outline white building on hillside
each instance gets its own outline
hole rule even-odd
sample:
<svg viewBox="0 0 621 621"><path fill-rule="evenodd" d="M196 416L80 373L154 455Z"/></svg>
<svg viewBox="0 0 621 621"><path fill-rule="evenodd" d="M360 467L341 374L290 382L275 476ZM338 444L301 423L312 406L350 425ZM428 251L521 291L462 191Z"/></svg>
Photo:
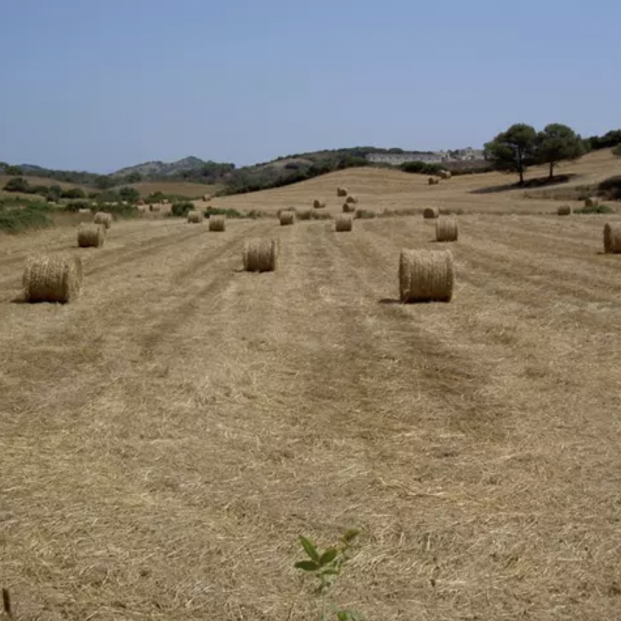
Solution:
<svg viewBox="0 0 621 621"><path fill-rule="evenodd" d="M369 161L373 163L382 163L397 166L407 162L419 161L426 163L442 163L446 158L445 154L439 153L405 152L401 153L392 153L378 152L376 153L370 153L366 156Z"/></svg>

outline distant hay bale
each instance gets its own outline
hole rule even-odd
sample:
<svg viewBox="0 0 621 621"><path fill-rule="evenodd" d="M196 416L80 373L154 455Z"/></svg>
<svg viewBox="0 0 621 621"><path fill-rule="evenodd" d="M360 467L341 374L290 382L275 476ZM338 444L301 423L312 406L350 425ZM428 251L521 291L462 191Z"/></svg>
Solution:
<svg viewBox="0 0 621 621"><path fill-rule="evenodd" d="M153 204L149 206L150 211L153 212L159 212L161 208L160 205Z"/></svg>
<svg viewBox="0 0 621 621"><path fill-rule="evenodd" d="M340 197L345 197L348 195L348 191L346 188L342 187L338 187L337 190L337 196Z"/></svg>
<svg viewBox="0 0 621 621"><path fill-rule="evenodd" d="M424 209L423 214L424 219L435 219L439 217L439 209L435 207L428 207Z"/></svg>
<svg viewBox="0 0 621 621"><path fill-rule="evenodd" d="M99 224L103 225L107 229L109 229L112 223L113 219L111 214L104 212L97 212L94 217L93 221L95 224Z"/></svg>
<svg viewBox="0 0 621 621"><path fill-rule="evenodd" d="M557 215L561 216L565 216L572 215L573 211L572 207L569 205L562 205L564 206L559 206L557 210Z"/></svg>
<svg viewBox="0 0 621 621"><path fill-rule="evenodd" d="M23 276L23 285L26 302L48 302L67 303L78 297L82 283L82 264L79 257L72 255L57 255L55 256L45 256L31 257L27 262Z"/></svg>
<svg viewBox="0 0 621 621"><path fill-rule="evenodd" d="M347 202L343 204L342 208L342 212L345 213L351 213L356 211L356 207L354 204L348 203Z"/></svg>
<svg viewBox="0 0 621 621"><path fill-rule="evenodd" d="M428 185L435 185L440 183L440 179L432 178L434 177L429 177L428 180Z"/></svg>
<svg viewBox="0 0 621 621"><path fill-rule="evenodd" d="M164 204L168 204L170 202L169 199L166 198L161 201L163 205Z"/></svg>
<svg viewBox="0 0 621 621"><path fill-rule="evenodd" d="M141 198L139 200L138 198L137 205L139 206L143 206L145 205L145 201Z"/></svg>
<svg viewBox="0 0 621 621"><path fill-rule="evenodd" d="M452 175L450 171L446 170L440 170L438 174L439 175L441 179L446 180L451 179Z"/></svg>
<svg viewBox="0 0 621 621"><path fill-rule="evenodd" d="M326 203L325 201L321 201L317 199L316 198L313 202L313 207L316 209L321 209L326 207Z"/></svg>
<svg viewBox="0 0 621 621"><path fill-rule="evenodd" d="M120 204L117 202L113 202L109 204L112 205L110 206L116 207Z"/></svg>
<svg viewBox="0 0 621 621"><path fill-rule="evenodd" d="M91 209L87 208L81 208L78 210L78 214L81 215L91 215Z"/></svg>
<svg viewBox="0 0 621 621"><path fill-rule="evenodd" d="M220 232L225 231L226 223L226 219L224 215L212 215L209 219L209 231Z"/></svg>
<svg viewBox="0 0 621 621"><path fill-rule="evenodd" d="M604 249L606 253L614 253L616 254L621 253L621 224L611 224L607 223L604 228Z"/></svg>
<svg viewBox="0 0 621 621"><path fill-rule="evenodd" d="M436 241L441 242L448 242L457 241L458 237L458 225L456 220L452 218L442 218L436 221Z"/></svg>
<svg viewBox="0 0 621 621"><path fill-rule="evenodd" d="M352 231L353 225L353 220L351 216L339 215L335 221L335 232L347 232Z"/></svg>
<svg viewBox="0 0 621 621"><path fill-rule="evenodd" d="M279 216L280 224L281 226L292 225L294 224L295 212L289 211L281 211Z"/></svg>
<svg viewBox="0 0 621 621"><path fill-rule="evenodd" d="M599 199L596 197L589 197L585 199L584 204L585 207L590 208L595 207L599 205Z"/></svg>
<svg viewBox="0 0 621 621"><path fill-rule="evenodd" d="M262 239L252 239L245 243L243 253L243 266L245 271L254 272L260 272L273 271L277 268L278 252L278 244L276 240Z"/></svg>
<svg viewBox="0 0 621 621"><path fill-rule="evenodd" d="M427 302L431 301L450 302L452 296L454 281L454 273L453 258L450 251L416 250L402 250L400 257L399 272L400 298L402 302Z"/></svg>
<svg viewBox="0 0 621 621"><path fill-rule="evenodd" d="M208 202L211 201L212 197L210 194L207 194L203 195L202 199L204 202Z"/></svg>
<svg viewBox="0 0 621 621"><path fill-rule="evenodd" d="M358 202L358 198L352 195L348 195L346 199L346 203L351 204L357 204Z"/></svg>
<svg viewBox="0 0 621 621"><path fill-rule="evenodd" d="M189 211L187 215L187 222L190 223L202 223L204 220L204 215L202 211L196 210L192 210L194 211Z"/></svg>
<svg viewBox="0 0 621 621"><path fill-rule="evenodd" d="M106 230L104 226L100 224L89 224L83 223L78 226L77 236L78 240L78 246L82 248L91 247L102 247L104 243Z"/></svg>

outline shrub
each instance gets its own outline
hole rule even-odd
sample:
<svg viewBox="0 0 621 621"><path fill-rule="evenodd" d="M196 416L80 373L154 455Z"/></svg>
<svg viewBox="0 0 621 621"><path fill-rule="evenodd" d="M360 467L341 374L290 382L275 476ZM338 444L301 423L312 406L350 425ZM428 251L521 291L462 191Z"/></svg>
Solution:
<svg viewBox="0 0 621 621"><path fill-rule="evenodd" d="M601 182L598 187L598 193L609 200L621 200L621 175L615 175L617 176L610 177Z"/></svg>
<svg viewBox="0 0 621 621"><path fill-rule="evenodd" d="M186 217L189 212L194 210L194 204L188 201L183 202L177 202L172 205L171 214L172 216L181 217Z"/></svg>
<svg viewBox="0 0 621 621"><path fill-rule="evenodd" d="M229 218L245 218L244 214L234 209L230 208L227 209L223 208L209 207L204 210L205 217L209 217L213 215L223 215Z"/></svg>
<svg viewBox="0 0 621 621"><path fill-rule="evenodd" d="M609 206L601 204L596 205L588 206L575 210L574 213L579 214L607 214L616 213L615 209Z"/></svg>
<svg viewBox="0 0 621 621"><path fill-rule="evenodd" d="M77 213L81 209L91 209L91 203L85 200L74 200L64 205L63 211L71 213Z"/></svg>
<svg viewBox="0 0 621 621"><path fill-rule="evenodd" d="M26 202L23 206L19 203L9 206L0 203L0 230L9 233L19 233L31 228L44 228L52 226L53 222L50 216L51 209L46 203L40 202Z"/></svg>
<svg viewBox="0 0 621 621"><path fill-rule="evenodd" d="M21 177L13 177L4 185L4 190L8 192L12 192L31 193L32 189L28 182L25 178Z"/></svg>
<svg viewBox="0 0 621 621"><path fill-rule="evenodd" d="M399 167L403 172L412 173L422 174L427 175L438 175L441 170L445 170L441 164L430 163L426 163L421 161L413 161L411 162L406 162Z"/></svg>
<svg viewBox="0 0 621 621"><path fill-rule="evenodd" d="M71 188L66 190L62 191L61 198L72 199L85 199L85 194L83 190L79 188Z"/></svg>
<svg viewBox="0 0 621 621"><path fill-rule="evenodd" d="M615 147L613 148L612 153L617 157L621 157L621 143L620 143Z"/></svg>
<svg viewBox="0 0 621 621"><path fill-rule="evenodd" d="M124 187L119 190L118 194L121 200L131 203L137 203L140 198L140 193L134 188L128 187Z"/></svg>
<svg viewBox="0 0 621 621"><path fill-rule="evenodd" d="M61 199L62 191L62 187L56 184L55 185L49 186L48 189L47 199L52 202L56 202Z"/></svg>

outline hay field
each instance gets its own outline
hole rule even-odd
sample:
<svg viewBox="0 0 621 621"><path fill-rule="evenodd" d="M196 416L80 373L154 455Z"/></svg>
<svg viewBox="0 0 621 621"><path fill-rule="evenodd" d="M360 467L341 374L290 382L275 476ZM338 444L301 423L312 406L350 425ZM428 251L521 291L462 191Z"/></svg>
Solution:
<svg viewBox="0 0 621 621"><path fill-rule="evenodd" d="M546 191L596 183L608 177L621 174L621 158L615 158L609 149L592 153L575 162L566 163L557 167L556 175L575 175L569 182L539 189L504 189L517 181L517 175L494 172L474 175L458 176L434 186L428 186L428 175L409 174L390 169L368 168L354 168L319 177L297 184L258 193L253 193L213 199L218 206L269 211L276 211L291 205L312 207L313 199L326 200L327 210L334 215L340 212L344 199L336 196L337 186L347 187L359 200L358 208L374 211L420 208L427 206L435 206L446 210L469 213L512 213L535 214L556 212L557 203L543 197ZM525 176L525 180L546 177L548 172L546 167L531 167ZM578 202L564 199L563 204L572 204L575 208L582 205Z"/></svg>
<svg viewBox="0 0 621 621"><path fill-rule="evenodd" d="M621 387L621 257L601 254L603 223L620 217L468 214L459 217L459 242L451 245L457 275L451 304L400 305L397 273L400 248L435 248L435 222L418 217L358 220L350 234L335 234L332 221L280 226L277 219L231 220L221 235L180 220L115 222L102 249L75 249L75 229L64 227L20 237L2 237L0 252L0 586L9 588L18 620L317 620L310 584L291 568L300 555L296 536L303 533L328 546L348 527L362 529L361 545L336 592L339 603L363 612L368 620L614 620L621 609L621 419L619 414ZM33 251L80 253L85 268L82 297L68 306L18 304L25 258ZM259 236L280 240L279 269L260 275L241 272L244 241ZM372 191L347 183L361 198ZM266 198L253 194L257 209Z"/></svg>
<svg viewBox="0 0 621 621"><path fill-rule="evenodd" d="M143 198L157 192L178 196L182 196L190 198L196 198L206 194L215 194L221 187L216 184L204 184L188 182L174 181L144 181L128 185L137 190Z"/></svg>

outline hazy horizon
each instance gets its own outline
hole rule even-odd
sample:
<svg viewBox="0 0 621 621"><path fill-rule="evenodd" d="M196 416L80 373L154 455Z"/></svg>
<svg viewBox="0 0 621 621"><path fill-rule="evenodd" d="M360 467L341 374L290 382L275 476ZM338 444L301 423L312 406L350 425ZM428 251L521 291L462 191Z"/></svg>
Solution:
<svg viewBox="0 0 621 621"><path fill-rule="evenodd" d="M0 6L0 68L5 88L0 103L0 162L107 173L148 161L174 161L190 156L242 166L302 152L364 145L420 151L478 147L514 122L525 122L540 128L551 122L564 122L586 137L620 127L621 85L614 80L620 59L616 31L621 9L613 0L569 1L559 7L523 0L518 11L487 0L446 1L436 6L408 0L317 2L302 5L280 0L235 0L226 4L191 0L111 0L87 5L79 0L4 0Z"/></svg>

